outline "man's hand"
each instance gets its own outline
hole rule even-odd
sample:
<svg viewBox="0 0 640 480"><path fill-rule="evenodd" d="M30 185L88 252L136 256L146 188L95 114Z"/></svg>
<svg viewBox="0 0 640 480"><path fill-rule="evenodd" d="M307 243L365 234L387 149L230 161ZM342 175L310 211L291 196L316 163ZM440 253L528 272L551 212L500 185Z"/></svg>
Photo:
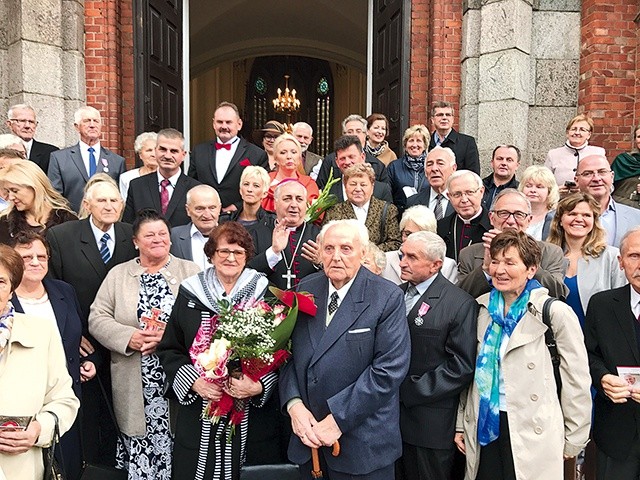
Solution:
<svg viewBox="0 0 640 480"><path fill-rule="evenodd" d="M276 220L274 229L272 235L272 243L271 247L275 255L279 255L287 246L289 241L289 231L285 222L284 221Z"/></svg>
<svg viewBox="0 0 640 480"><path fill-rule="evenodd" d="M34 419L29 425L27 429L23 431L0 431L0 452L12 455L20 454L28 451L36 442L41 432L41 425Z"/></svg>
<svg viewBox="0 0 640 480"><path fill-rule="evenodd" d="M614 403L626 403L632 392L630 387L624 379L616 375L606 374L601 379L601 385L606 396Z"/></svg>
<svg viewBox="0 0 640 480"><path fill-rule="evenodd" d="M298 436L305 445L311 448L318 448L322 446L322 442L318 439L313 427L318 423L311 412L306 408L302 402L300 402L293 405L288 411L291 418L293 433Z"/></svg>
<svg viewBox="0 0 640 480"><path fill-rule="evenodd" d="M489 267L491 262L490 251L490 246L491 242L495 236L502 232L496 229L492 229L482 235L482 240L484 248L484 255L482 267L483 271L488 274L489 272Z"/></svg>
<svg viewBox="0 0 640 480"><path fill-rule="evenodd" d="M237 211L237 208L235 204L232 204L228 206L221 209L221 213L228 213Z"/></svg>
<svg viewBox="0 0 640 480"><path fill-rule="evenodd" d="M219 401L221 399L223 390L221 386L215 383L210 382L201 377L195 381L190 389L200 396L205 400Z"/></svg>
<svg viewBox="0 0 640 480"><path fill-rule="evenodd" d="M464 438L464 434L459 432L456 432L454 436L454 442L458 449L462 454L466 454L466 448Z"/></svg>
<svg viewBox="0 0 640 480"><path fill-rule="evenodd" d="M306 259L315 265L319 265L321 263L320 254L320 250L319 246L315 241L311 240L307 240L301 247L301 253L302 257Z"/></svg>
<svg viewBox="0 0 640 480"><path fill-rule="evenodd" d="M84 361L80 366L80 378L81 382L85 382L91 380L96 374L96 368L94 363L90 361Z"/></svg>
<svg viewBox="0 0 640 480"><path fill-rule="evenodd" d="M95 352L95 349L91 343L86 337L82 336L81 339L79 351L81 357L85 357Z"/></svg>
<svg viewBox="0 0 640 480"><path fill-rule="evenodd" d="M331 413L320 422L313 426L313 431L315 432L318 439L323 446L331 446L339 439L342 433Z"/></svg>

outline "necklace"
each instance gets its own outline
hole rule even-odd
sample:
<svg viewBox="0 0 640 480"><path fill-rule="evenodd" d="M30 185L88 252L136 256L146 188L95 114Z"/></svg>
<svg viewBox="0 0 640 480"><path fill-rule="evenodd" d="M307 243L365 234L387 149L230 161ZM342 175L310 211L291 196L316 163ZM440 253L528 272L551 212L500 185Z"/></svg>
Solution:
<svg viewBox="0 0 640 480"><path fill-rule="evenodd" d="M291 281L297 278L295 274L296 273L292 273L292 269L297 252L302 242L302 241L306 227L306 223L303 223L302 231L294 247L294 248L290 264L288 262L286 258L285 252L286 248L282 251L283 260L285 264L286 268L286 274L281 275L283 279L286 279L287 283L287 290L292 288Z"/></svg>

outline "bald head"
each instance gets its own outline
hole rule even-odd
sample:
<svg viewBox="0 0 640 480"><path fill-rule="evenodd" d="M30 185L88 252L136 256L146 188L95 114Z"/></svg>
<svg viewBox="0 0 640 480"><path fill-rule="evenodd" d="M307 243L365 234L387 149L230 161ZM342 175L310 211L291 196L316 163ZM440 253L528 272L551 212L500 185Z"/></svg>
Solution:
<svg viewBox="0 0 640 480"><path fill-rule="evenodd" d="M581 192L591 194L600 204L603 212L608 208L611 194L614 176L609 163L606 157L599 155L589 155L580 160L576 169L575 180L577 185Z"/></svg>

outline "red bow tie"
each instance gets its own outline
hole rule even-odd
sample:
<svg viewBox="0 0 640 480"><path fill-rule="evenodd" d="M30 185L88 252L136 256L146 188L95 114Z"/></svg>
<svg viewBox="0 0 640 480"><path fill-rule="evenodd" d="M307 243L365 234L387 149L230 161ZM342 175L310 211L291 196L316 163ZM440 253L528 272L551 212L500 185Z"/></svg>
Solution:
<svg viewBox="0 0 640 480"><path fill-rule="evenodd" d="M227 144L216 142L215 147L216 145L216 150L225 149L229 151L230 151L232 143Z"/></svg>

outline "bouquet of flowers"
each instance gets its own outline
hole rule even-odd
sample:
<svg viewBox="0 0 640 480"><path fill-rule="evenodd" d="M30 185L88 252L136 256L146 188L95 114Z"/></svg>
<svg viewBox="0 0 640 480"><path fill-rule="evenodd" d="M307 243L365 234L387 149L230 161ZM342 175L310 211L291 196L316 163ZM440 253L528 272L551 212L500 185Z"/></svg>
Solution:
<svg viewBox="0 0 640 480"><path fill-rule="evenodd" d="M341 178L333 178L333 169L330 169L330 174L327 183L320 193L319 197L313 200L309 206L305 214L305 222L316 222L321 219L325 211L338 203L337 197L333 194L329 193L332 186L341 181Z"/></svg>
<svg viewBox="0 0 640 480"><path fill-rule="evenodd" d="M230 377L239 378L244 375L255 381L280 367L289 356L289 341L300 310L314 316L317 309L311 294L305 293L298 293L270 287L271 291L281 303L270 304L263 300L234 305L226 300L219 301L220 312L211 318L208 323L200 327L189 351L192 362L197 372L206 380L222 386L228 385ZM204 406L202 416L215 424L219 422L223 416L229 415L229 424L231 428L227 439L229 442L235 431L235 426L240 424L244 416L246 400L233 398L224 391L219 401L210 401Z"/></svg>

